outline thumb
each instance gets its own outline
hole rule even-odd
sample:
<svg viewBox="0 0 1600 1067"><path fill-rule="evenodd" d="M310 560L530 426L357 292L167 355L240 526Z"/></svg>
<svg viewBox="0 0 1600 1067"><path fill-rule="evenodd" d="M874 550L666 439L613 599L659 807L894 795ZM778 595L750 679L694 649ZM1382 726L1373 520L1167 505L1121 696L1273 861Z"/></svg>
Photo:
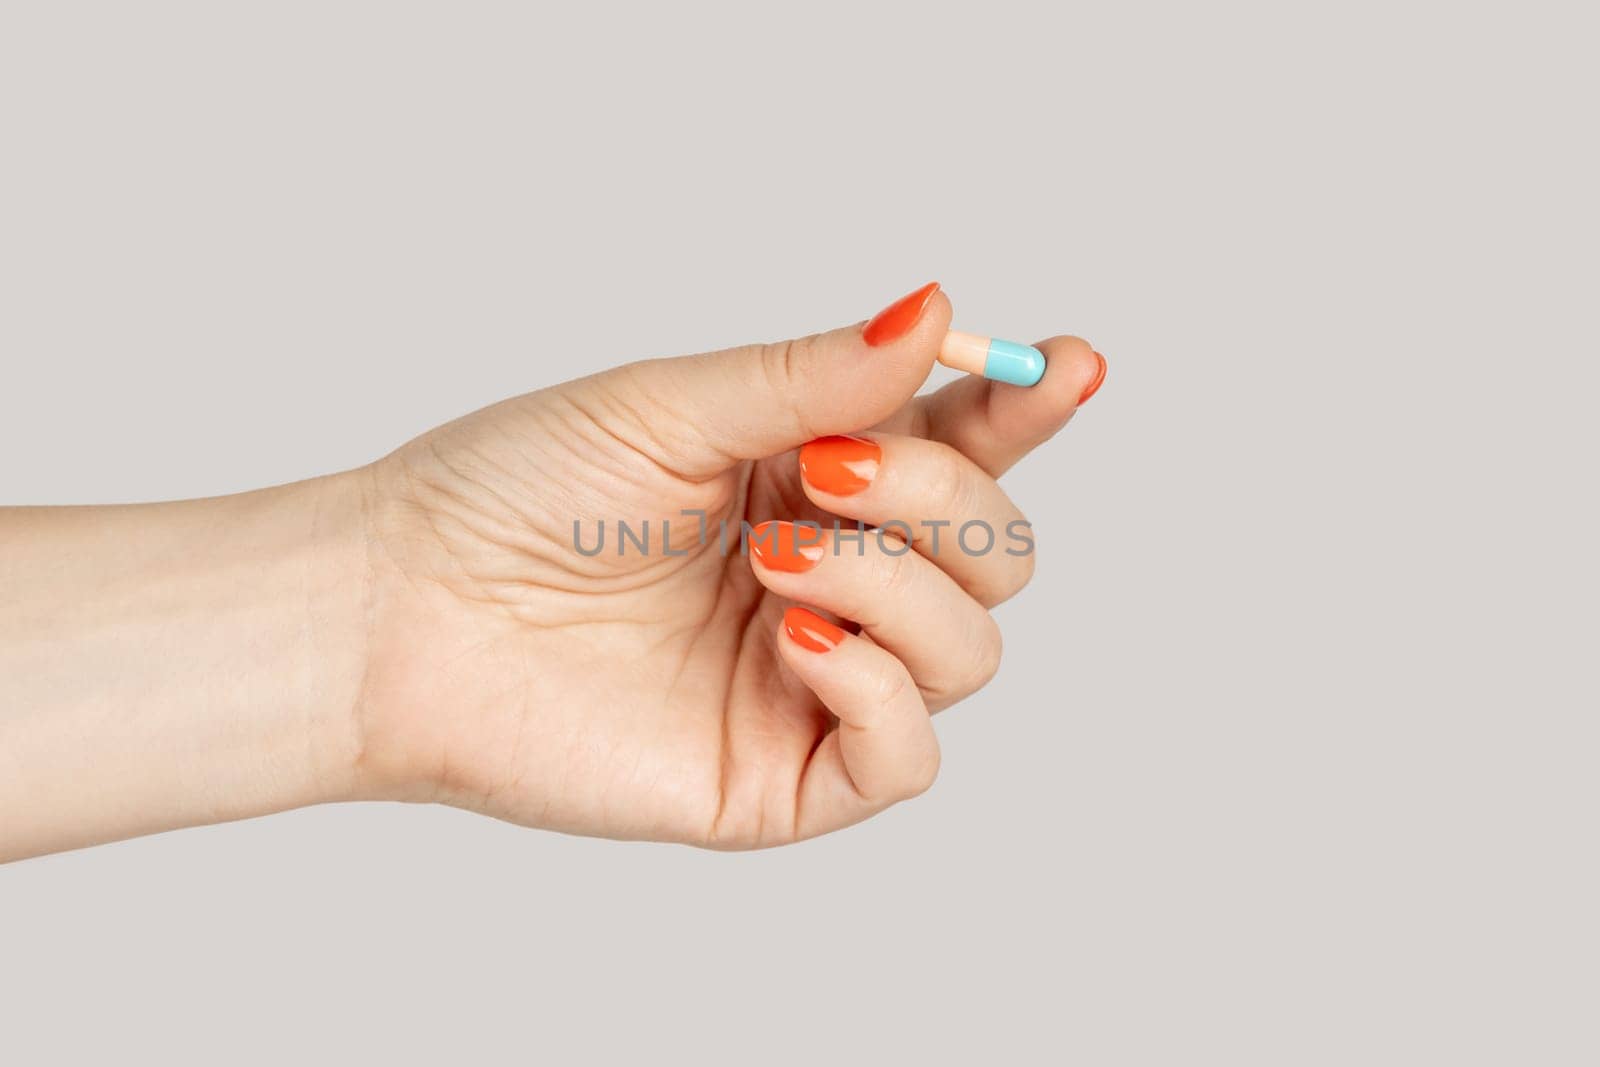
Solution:
<svg viewBox="0 0 1600 1067"><path fill-rule="evenodd" d="M645 426L649 439L674 454L660 457L663 464L687 478L709 478L742 461L775 455L820 436L861 430L887 418L911 398L926 379L951 320L951 305L934 281L897 300L867 322L789 341L745 346L702 355L648 361L622 368L614 387L639 391L640 403L625 406L648 420L676 421L674 426Z"/></svg>

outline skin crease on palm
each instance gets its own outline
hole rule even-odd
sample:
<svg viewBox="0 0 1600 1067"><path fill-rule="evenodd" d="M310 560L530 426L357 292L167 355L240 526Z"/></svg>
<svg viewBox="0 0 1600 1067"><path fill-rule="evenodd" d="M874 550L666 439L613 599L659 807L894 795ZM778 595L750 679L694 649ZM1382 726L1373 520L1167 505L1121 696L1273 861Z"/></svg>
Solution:
<svg viewBox="0 0 1600 1067"><path fill-rule="evenodd" d="M968 377L917 398L952 316L948 299L936 292L909 333L877 348L864 343L861 323L798 341L639 363L516 398L439 427L351 477L361 496L369 564L365 666L355 710L360 794L449 803L527 825L574 833L734 848L771 846L842 828L928 787L939 763L928 715L980 688L999 666L1000 635L986 609L1019 590L1033 572L1032 556L934 554L918 539L910 556L830 556L808 574L771 574L742 552L720 552L713 531L725 519L736 541L740 521L854 519L855 498L829 499L801 481L795 449L813 437L866 432L884 446L883 474L861 498L903 520L985 518L998 528L1019 514L991 479L1064 426L1098 370L1087 343L1067 336L1041 342L1048 371L1031 390ZM671 525L674 552L579 554L573 544L575 518L592 546L597 520ZM860 622L863 633L819 654L784 636L783 609L797 603ZM704 511L713 536L700 538L695 511Z"/></svg>

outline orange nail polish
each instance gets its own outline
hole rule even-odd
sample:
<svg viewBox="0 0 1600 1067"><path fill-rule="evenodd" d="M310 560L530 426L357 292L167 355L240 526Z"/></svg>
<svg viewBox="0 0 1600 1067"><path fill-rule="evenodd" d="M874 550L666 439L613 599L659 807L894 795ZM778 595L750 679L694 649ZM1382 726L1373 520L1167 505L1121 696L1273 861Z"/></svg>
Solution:
<svg viewBox="0 0 1600 1067"><path fill-rule="evenodd" d="M820 529L814 526L801 527L792 522L767 521L752 528L748 541L751 553L764 568L781 572L798 573L808 571L820 561L825 552Z"/></svg>
<svg viewBox="0 0 1600 1067"><path fill-rule="evenodd" d="M825 493L842 496L853 495L867 488L872 482L878 470L882 453L881 446L870 440L852 436L829 436L812 440L801 448L799 458L800 473L808 484Z"/></svg>
<svg viewBox="0 0 1600 1067"><path fill-rule="evenodd" d="M789 638L802 647L813 652L827 652L836 647L846 636L844 631L805 608L791 607L784 614L784 626Z"/></svg>
<svg viewBox="0 0 1600 1067"><path fill-rule="evenodd" d="M1107 370L1107 362L1104 356L1097 351L1092 351L1098 362L1098 367L1096 375L1082 393L1078 401L1078 407L1087 402L1100 388L1105 378Z"/></svg>
<svg viewBox="0 0 1600 1067"><path fill-rule="evenodd" d="M863 328L863 338L869 346L881 346L899 339L911 330L920 319L930 299L939 289L939 282L931 282L894 302L874 316Z"/></svg>

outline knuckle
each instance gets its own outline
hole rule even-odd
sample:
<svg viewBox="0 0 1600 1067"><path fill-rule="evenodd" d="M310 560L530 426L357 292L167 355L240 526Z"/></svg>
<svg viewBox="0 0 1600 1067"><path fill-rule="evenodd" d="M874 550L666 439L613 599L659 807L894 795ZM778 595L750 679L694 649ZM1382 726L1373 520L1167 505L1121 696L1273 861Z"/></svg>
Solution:
<svg viewBox="0 0 1600 1067"><path fill-rule="evenodd" d="M907 570L910 550L907 546L897 551L886 549L880 543L879 550L873 553L870 568L870 586L883 596L893 595L903 588L909 577Z"/></svg>
<svg viewBox="0 0 1600 1067"><path fill-rule="evenodd" d="M935 744L930 747L928 754L917 761L907 777L905 793L906 800L918 796L926 792L936 781L941 763L941 756L939 746Z"/></svg>
<svg viewBox="0 0 1600 1067"><path fill-rule="evenodd" d="M759 347L759 365L766 385L775 395L784 396L802 395L807 392L806 369L814 364L811 354L817 343L815 335L766 343ZM796 433L805 436L814 436L797 410L794 417Z"/></svg>
<svg viewBox="0 0 1600 1067"><path fill-rule="evenodd" d="M788 388L792 382L796 364L797 347L805 342L795 339L764 343L759 348L759 364L768 383L774 390L783 390Z"/></svg>
<svg viewBox="0 0 1600 1067"><path fill-rule="evenodd" d="M894 708L901 702L912 684L909 673L902 667L898 669L886 668L879 672L874 680L874 707L881 713Z"/></svg>
<svg viewBox="0 0 1600 1067"><path fill-rule="evenodd" d="M935 512L933 518L947 520L957 524L965 515L965 504L968 491L968 472L960 454L951 448L942 446L931 451L928 465L924 475L924 492L927 503Z"/></svg>
<svg viewBox="0 0 1600 1067"><path fill-rule="evenodd" d="M1007 555L1001 557L1004 561L1004 577L998 589L995 603L999 603L1021 592L1032 580L1036 571L1036 561L1032 552L1021 556Z"/></svg>
<svg viewBox="0 0 1600 1067"><path fill-rule="evenodd" d="M972 644L972 657L966 682L966 693L975 692L989 683L998 672L1003 657L1003 640L1001 630L993 617L986 612Z"/></svg>
<svg viewBox="0 0 1600 1067"><path fill-rule="evenodd" d="M695 843L703 847L721 851L748 851L763 847L762 821L759 816L753 818L747 809L731 810L724 806L716 814Z"/></svg>

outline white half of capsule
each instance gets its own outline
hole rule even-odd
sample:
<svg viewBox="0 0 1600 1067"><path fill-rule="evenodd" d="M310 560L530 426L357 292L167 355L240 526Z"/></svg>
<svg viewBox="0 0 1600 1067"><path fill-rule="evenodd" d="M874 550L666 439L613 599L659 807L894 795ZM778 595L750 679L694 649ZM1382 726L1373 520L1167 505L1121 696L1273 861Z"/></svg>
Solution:
<svg viewBox="0 0 1600 1067"><path fill-rule="evenodd" d="M988 356L990 338L951 330L942 342L938 358L939 362L953 369L982 377Z"/></svg>

